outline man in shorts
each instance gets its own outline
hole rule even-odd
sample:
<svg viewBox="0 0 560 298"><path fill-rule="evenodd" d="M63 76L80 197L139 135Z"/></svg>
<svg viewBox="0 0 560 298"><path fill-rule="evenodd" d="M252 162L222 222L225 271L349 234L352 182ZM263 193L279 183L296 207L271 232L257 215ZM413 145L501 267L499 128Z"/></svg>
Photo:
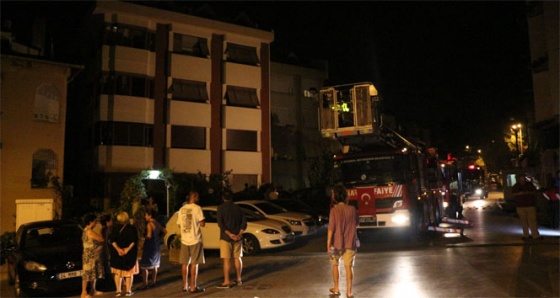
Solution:
<svg viewBox="0 0 560 298"><path fill-rule="evenodd" d="M232 202L231 193L225 191L222 195L223 203L217 208L217 219L220 230L220 256L223 261L224 282L217 288L231 288L233 284L230 281L231 260L233 257L237 279L236 282L238 285L242 284L241 274L242 272L242 235L247 227L247 222L240 207Z"/></svg>
<svg viewBox="0 0 560 298"><path fill-rule="evenodd" d="M334 286L329 289L330 293L336 295L340 295L339 280L339 262L342 258L346 274L347 296L349 298L353 297L352 287L353 281L353 269L357 248L359 244L357 236L357 227L359 223L359 217L356 209L352 206L347 204L347 193L343 185L337 184L332 188L331 197L335 206L330 210L327 238L327 251L330 256L330 261L332 265L332 274Z"/></svg>
<svg viewBox="0 0 560 298"><path fill-rule="evenodd" d="M181 232L181 249L179 261L182 265L182 277L183 283L182 292L199 293L206 290L197 286L198 264L203 264L205 263L202 239L201 229L205 224L205 219L201 207L197 204L199 200L199 194L195 191L190 191L188 198L188 203L181 207L178 214L177 223ZM187 280L189 268L191 273L190 280Z"/></svg>

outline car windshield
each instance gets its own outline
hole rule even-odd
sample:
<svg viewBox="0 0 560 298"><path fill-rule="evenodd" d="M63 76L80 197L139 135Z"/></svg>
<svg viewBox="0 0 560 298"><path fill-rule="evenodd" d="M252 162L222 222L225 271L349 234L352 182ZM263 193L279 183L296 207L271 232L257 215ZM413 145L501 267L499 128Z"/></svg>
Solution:
<svg viewBox="0 0 560 298"><path fill-rule="evenodd" d="M256 213L250 210L245 208L241 208L243 212L244 216L248 222L252 222L267 219L262 214L258 213Z"/></svg>
<svg viewBox="0 0 560 298"><path fill-rule="evenodd" d="M82 229L77 225L60 225L58 226L53 226L31 227L26 232L24 245L26 248L39 247L48 247L72 244L80 244L82 241Z"/></svg>
<svg viewBox="0 0 560 298"><path fill-rule="evenodd" d="M404 180L405 174L403 170L407 168L407 160L401 155L385 155L381 156L375 156L360 158L350 158L337 161L334 166L334 174L336 178L347 184L359 185L370 184L384 185L390 182L400 182Z"/></svg>
<svg viewBox="0 0 560 298"><path fill-rule="evenodd" d="M280 213L288 212L288 210L280 206L273 203L267 202L263 202L261 203L256 203L255 206L260 209L265 213L271 215L277 214Z"/></svg>

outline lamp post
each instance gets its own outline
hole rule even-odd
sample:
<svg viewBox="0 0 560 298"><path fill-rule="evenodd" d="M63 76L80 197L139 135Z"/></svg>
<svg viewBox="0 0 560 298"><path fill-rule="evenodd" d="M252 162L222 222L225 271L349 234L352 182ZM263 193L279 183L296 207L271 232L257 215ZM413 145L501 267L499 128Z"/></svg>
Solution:
<svg viewBox="0 0 560 298"><path fill-rule="evenodd" d="M522 128L521 124L515 124L511 126L512 130L515 135L516 148L518 157L523 154L522 141L522 132L521 128Z"/></svg>

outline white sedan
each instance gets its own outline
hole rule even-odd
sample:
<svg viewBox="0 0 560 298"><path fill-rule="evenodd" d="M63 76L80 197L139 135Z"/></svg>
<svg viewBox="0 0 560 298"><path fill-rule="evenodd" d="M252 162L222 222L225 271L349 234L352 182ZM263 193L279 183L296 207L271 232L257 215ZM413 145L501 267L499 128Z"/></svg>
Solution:
<svg viewBox="0 0 560 298"><path fill-rule="evenodd" d="M254 214L261 215L267 218L281 221L289 225L294 232L296 236L302 236L311 235L317 233L317 225L312 216L304 213L290 211L272 202L263 200L248 200L244 201L237 201L234 203L253 212Z"/></svg>
<svg viewBox="0 0 560 298"><path fill-rule="evenodd" d="M294 234L288 225L280 221L269 219L249 211L243 209L247 223L247 228L243 235L243 253L246 255L252 255L263 249L270 249L284 246L294 242ZM220 229L217 222L217 206L207 206L202 208L205 219L205 226L201 228L202 232L203 244L205 249L219 249L220 245ZM178 212L175 212L166 225L167 232L164 238L164 243L169 247L175 238L180 235L180 230L177 224L177 220Z"/></svg>

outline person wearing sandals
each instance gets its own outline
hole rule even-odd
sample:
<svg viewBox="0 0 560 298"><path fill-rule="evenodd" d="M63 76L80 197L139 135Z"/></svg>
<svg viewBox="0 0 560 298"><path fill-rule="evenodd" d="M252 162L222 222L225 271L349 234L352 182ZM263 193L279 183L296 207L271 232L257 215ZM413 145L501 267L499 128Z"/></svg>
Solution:
<svg viewBox="0 0 560 298"><path fill-rule="evenodd" d="M339 280L339 264L341 259L343 259L346 276L346 283L347 297L352 298L353 270L357 248L359 245L359 241L357 237L357 227L359 223L359 217L355 207L347 204L347 192L342 184L336 184L331 191L331 198L335 206L330 210L327 237L327 251L330 256L330 260L332 267L333 287L329 289L330 294L340 295Z"/></svg>
<svg viewBox="0 0 560 298"><path fill-rule="evenodd" d="M247 222L240 207L232 202L231 192L223 192L222 195L223 203L217 208L217 221L220 228L220 256L223 261L224 282L217 288L230 288L234 284L230 282L231 261L233 257L237 280L236 279L236 284L240 285L242 282L241 276L242 272L242 235L247 227Z"/></svg>
<svg viewBox="0 0 560 298"><path fill-rule="evenodd" d="M94 213L89 213L84 216L83 221L85 227L83 231L82 239L83 245L83 253L82 284L82 289L81 298L87 298L94 296L100 295L103 293L96 290L96 280L104 277L104 269L101 255L103 247L104 238L93 230L97 222L97 217ZM91 288L88 294L87 287L91 281Z"/></svg>
<svg viewBox="0 0 560 298"><path fill-rule="evenodd" d="M204 292L205 288L197 287L198 265L205 263L201 227L205 227L205 219L201 208L198 204L199 200L199 194L195 191L189 191L188 202L181 207L178 212L177 223L181 232L181 248L179 261L182 265L182 278L183 284L182 291L185 292L195 293ZM190 279L188 279L188 275L190 269Z"/></svg>
<svg viewBox="0 0 560 298"><path fill-rule="evenodd" d="M123 279L125 283L125 291L124 296L133 296L132 288L133 280L133 276L139 273L137 256L138 252L137 244L138 242L138 233L136 227L130 223L128 212L120 211L116 217L118 224L114 226L114 228L109 237L111 245L110 256L111 270L114 275L117 297L123 296L121 292Z"/></svg>
<svg viewBox="0 0 560 298"><path fill-rule="evenodd" d="M160 235L161 233L165 234L166 230L155 218L157 215L157 210L151 209L147 209L145 213L146 227L146 234L144 243L142 256L139 264L142 275L143 283L139 290L143 290L149 287L155 286L157 277L158 269L160 265L161 256ZM149 271L152 271L151 281L149 284L148 281Z"/></svg>

